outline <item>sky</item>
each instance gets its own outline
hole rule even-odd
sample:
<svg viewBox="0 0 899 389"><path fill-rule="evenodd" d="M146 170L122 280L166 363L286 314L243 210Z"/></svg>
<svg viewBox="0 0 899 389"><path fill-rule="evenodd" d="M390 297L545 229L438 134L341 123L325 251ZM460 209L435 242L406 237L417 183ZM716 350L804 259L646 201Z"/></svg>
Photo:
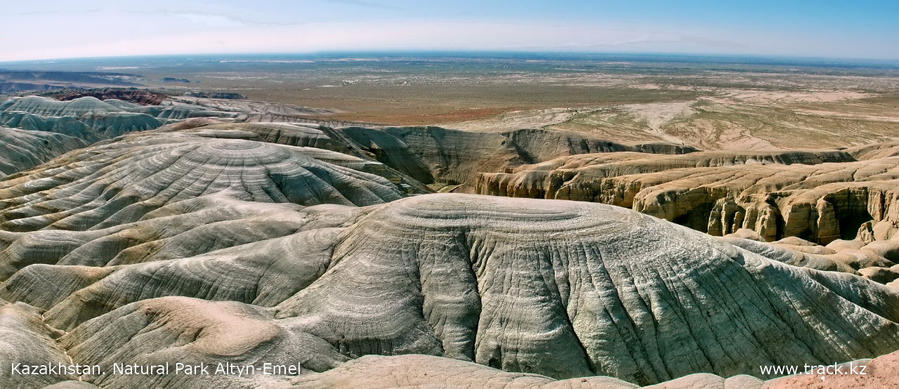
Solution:
<svg viewBox="0 0 899 389"><path fill-rule="evenodd" d="M44 0L40 1L3 1L0 6L5 16L0 35L0 61L140 55L258 53L308 53L332 51L412 51L416 50L465 51L664 53L882 59L899 60L899 0L814 1L796 0L663 1L659 0L580 1L404 0L149 0L138 1Z"/></svg>

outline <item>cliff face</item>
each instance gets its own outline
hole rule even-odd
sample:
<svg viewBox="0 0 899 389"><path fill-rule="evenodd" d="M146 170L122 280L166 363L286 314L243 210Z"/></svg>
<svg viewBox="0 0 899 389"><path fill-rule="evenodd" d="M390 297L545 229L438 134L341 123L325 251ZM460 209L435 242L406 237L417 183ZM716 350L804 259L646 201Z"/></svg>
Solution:
<svg viewBox="0 0 899 389"><path fill-rule="evenodd" d="M755 231L767 241L794 236L826 244L836 239L851 239L859 235L865 240L888 239L896 234L899 215L899 158L889 157L859 161L848 151L825 151L821 152L745 153L704 152L675 156L657 156L627 153L612 153L568 156L540 164L522 166L509 173L485 173L480 175L476 187L478 193L504 196L563 199L598 202L623 206L719 236L729 234L743 228ZM865 155L883 156L868 150Z"/></svg>

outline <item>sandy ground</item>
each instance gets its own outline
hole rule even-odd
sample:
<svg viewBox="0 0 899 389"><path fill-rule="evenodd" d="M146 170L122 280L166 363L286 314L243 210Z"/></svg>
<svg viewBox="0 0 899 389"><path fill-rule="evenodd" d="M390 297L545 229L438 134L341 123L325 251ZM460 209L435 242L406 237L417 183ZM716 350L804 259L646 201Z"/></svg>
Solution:
<svg viewBox="0 0 899 389"><path fill-rule="evenodd" d="M651 131L657 134L659 138L672 143L684 143L684 139L668 134L663 128L664 125L679 117L687 117L696 112L690 107L696 101L687 101L683 102L657 103L625 105L621 107L626 111L635 115L638 120L645 122Z"/></svg>
<svg viewBox="0 0 899 389"><path fill-rule="evenodd" d="M505 112L490 118L457 122L438 123L439 126L469 131L486 132L499 132L525 128L540 128L565 122L572 119L576 115L580 113L593 111L588 108L549 108L547 109L523 110Z"/></svg>
<svg viewBox="0 0 899 389"><path fill-rule="evenodd" d="M729 88L716 90L697 99L674 101L582 107L563 107L510 111L486 118L455 122L440 122L441 126L471 131L507 131L522 128L552 128L561 130L586 132L615 141L630 143L657 141L689 145L708 150L774 150L790 148L792 144L806 148L846 147L865 142L896 139L899 135L899 111L890 111L891 99L881 102L872 99L876 94L841 90L787 91L754 90ZM641 84L642 87L653 88L655 84Z"/></svg>
<svg viewBox="0 0 899 389"><path fill-rule="evenodd" d="M726 92L721 98L709 97L710 100L722 102L744 102L757 104L788 103L813 103L834 102L860 99L874 96L871 94L852 91L818 91L796 92L753 90L733 90Z"/></svg>

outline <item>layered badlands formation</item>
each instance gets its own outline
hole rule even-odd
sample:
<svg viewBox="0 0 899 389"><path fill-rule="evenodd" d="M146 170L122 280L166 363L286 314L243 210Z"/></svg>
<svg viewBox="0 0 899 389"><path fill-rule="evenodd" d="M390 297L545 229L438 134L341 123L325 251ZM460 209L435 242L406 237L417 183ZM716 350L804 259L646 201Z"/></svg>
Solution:
<svg viewBox="0 0 899 389"><path fill-rule="evenodd" d="M209 110L199 106L169 102L159 105L141 105L121 100L110 99L102 101L94 97L82 97L69 101L58 101L47 97L28 96L12 98L0 104L0 126L12 127L27 130L54 132L82 139L91 142L114 137L130 132L154 129L173 121L194 117L218 117L223 118L236 117L236 113Z"/></svg>
<svg viewBox="0 0 899 389"><path fill-rule="evenodd" d="M69 101L84 97L93 97L100 100L120 100L134 103L142 105L160 105L166 96L159 93L152 92L142 89L131 89L105 88L103 89L69 89L45 94L45 96L53 98L62 101Z"/></svg>
<svg viewBox="0 0 899 389"><path fill-rule="evenodd" d="M78 138L56 133L23 130L0 127L0 179L10 174L36 166L64 153L88 145Z"/></svg>
<svg viewBox="0 0 899 389"><path fill-rule="evenodd" d="M148 132L129 134L70 152L0 182L0 362L39 363L59 361L101 366L108 373L114 364L225 363L262 368L264 363L301 364L305 375L95 375L19 376L0 369L0 387L261 387L392 387L402 385L519 385L523 387L633 387L637 385L788 385L760 373L759 365L829 364L885 355L899 349L899 293L885 284L896 256L893 223L896 214L893 159L885 148L827 152L660 155L691 150L661 145L629 146L535 129L498 134L470 134L435 128L329 128L283 123L223 123L195 119ZM733 193L734 213L719 211L722 239L626 208L587 202L514 198L454 193L417 195L436 183L507 188L536 197L564 198L557 193L594 193L588 200L607 192L589 190L599 178L623 180L609 187L621 204L697 227L692 218L668 215L669 203L692 198L686 187L721 187L710 208ZM778 210L806 209L815 230L791 235L787 218L772 237L752 211L758 193L778 194L767 205ZM565 192L550 178L569 170L595 181L567 179ZM849 186L846 203L831 194L833 185ZM854 241L844 232L866 224L868 233ZM852 218L844 229L842 217L863 208L871 218ZM868 202L858 207L853 188L864 188ZM656 200L660 211L635 206ZM893 356L870 362L894 366ZM769 176L755 179L750 167ZM787 236L775 245L763 241ZM638 195L656 187L655 195Z"/></svg>
<svg viewBox="0 0 899 389"><path fill-rule="evenodd" d="M760 364L826 363L880 355L899 348L899 294L862 278L789 266L721 242L701 233L614 206L462 195L425 195L367 207L325 204L311 207L242 201L240 191L231 190L166 204L134 221L122 220L106 228L73 222L68 230L52 229L4 234L2 298L45 310L41 320L61 335L55 343L43 336L43 349L61 348L74 361L111 368L112 362L159 363L169 360L214 363L301 362L310 371L324 371L365 354L428 354L472 361L509 371L536 373L561 378L606 374L641 384L652 384L702 370L724 376L755 371ZM101 386L199 385L204 376L116 376L84 377ZM269 385L275 377L214 377L217 386ZM27 349L16 349L16 360L40 360Z"/></svg>
<svg viewBox="0 0 899 389"><path fill-rule="evenodd" d="M478 193L508 196L576 200L606 203L626 207L718 236L726 235L731 243L796 265L861 274L886 284L899 276L899 200L899 159L894 142L839 151L734 152L699 152L682 155L660 157L634 153L613 153L572 155L537 164L521 166L508 173L482 173L475 187ZM756 242L782 240L773 246Z"/></svg>
<svg viewBox="0 0 899 389"><path fill-rule="evenodd" d="M895 223L899 222L899 193L896 189L899 182L899 157L856 160L850 152L840 151L790 152L761 153L703 152L661 158L633 153L586 154L569 156L534 165L522 166L512 173L483 173L476 186L479 193L520 197L549 198L601 202L627 207L716 235L729 234L741 228L753 230L767 240L796 236L826 244L838 238L854 238L864 222L872 230L877 227L878 238L889 239L895 232Z"/></svg>

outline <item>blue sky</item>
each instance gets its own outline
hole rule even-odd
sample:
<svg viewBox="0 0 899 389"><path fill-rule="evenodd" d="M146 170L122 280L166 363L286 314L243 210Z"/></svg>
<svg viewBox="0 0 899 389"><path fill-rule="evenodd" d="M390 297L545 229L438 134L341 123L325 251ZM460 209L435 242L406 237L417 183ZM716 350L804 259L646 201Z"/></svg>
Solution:
<svg viewBox="0 0 899 389"><path fill-rule="evenodd" d="M4 2L4 32L0 36L0 61L99 56L205 53L238 53L399 50L482 50L596 52L649 52L711 54L746 54L813 57L899 59L899 1L768 1L661 1L657 0L631 1L465 1L351 0L243 1L229 0L77 1L47 0Z"/></svg>

